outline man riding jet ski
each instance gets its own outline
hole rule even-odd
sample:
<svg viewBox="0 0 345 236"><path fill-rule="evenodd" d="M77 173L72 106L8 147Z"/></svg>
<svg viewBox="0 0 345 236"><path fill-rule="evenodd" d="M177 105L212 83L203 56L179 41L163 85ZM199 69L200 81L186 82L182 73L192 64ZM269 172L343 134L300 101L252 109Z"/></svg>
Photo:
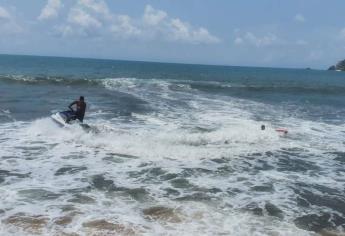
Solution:
<svg viewBox="0 0 345 236"><path fill-rule="evenodd" d="M53 114L52 117L55 121L62 125L74 123L72 121L79 120L81 124L83 121L86 109L86 104L84 101L84 97L82 96L80 96L79 100L73 102L69 105L69 109L71 110L55 113L57 114ZM75 110L74 111L73 106L75 106Z"/></svg>

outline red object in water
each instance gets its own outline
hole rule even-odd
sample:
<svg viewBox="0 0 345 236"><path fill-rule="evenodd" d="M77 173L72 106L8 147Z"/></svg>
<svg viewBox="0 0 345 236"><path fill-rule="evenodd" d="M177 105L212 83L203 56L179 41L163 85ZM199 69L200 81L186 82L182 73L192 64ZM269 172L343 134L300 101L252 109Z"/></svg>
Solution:
<svg viewBox="0 0 345 236"><path fill-rule="evenodd" d="M276 129L276 131L282 133L287 134L288 132L288 130L284 128L280 128Z"/></svg>

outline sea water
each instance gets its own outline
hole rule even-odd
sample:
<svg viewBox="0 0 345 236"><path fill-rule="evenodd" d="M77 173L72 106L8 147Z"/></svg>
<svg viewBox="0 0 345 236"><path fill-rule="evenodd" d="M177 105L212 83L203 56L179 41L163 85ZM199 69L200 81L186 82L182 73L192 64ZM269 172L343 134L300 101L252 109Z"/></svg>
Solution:
<svg viewBox="0 0 345 236"><path fill-rule="evenodd" d="M174 64L124 61L2 55L0 62L0 235L309 235L345 232L345 73L315 70L257 68ZM91 128L86 130L77 125L62 128L49 117L52 113L63 110L82 94L87 102L85 121ZM288 129L287 135L276 132L277 128ZM261 130L261 125L266 125L266 130Z"/></svg>

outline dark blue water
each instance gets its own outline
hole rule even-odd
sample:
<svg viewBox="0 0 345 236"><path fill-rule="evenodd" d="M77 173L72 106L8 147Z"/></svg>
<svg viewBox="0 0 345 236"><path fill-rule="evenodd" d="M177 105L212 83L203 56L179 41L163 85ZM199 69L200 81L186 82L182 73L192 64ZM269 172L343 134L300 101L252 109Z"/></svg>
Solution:
<svg viewBox="0 0 345 236"><path fill-rule="evenodd" d="M89 234L106 234L249 235L311 235L315 233L343 232L345 228L345 142L345 73L315 70L259 68L174 64L87 59L0 55L0 215L2 232L11 235L21 232L50 235L57 232ZM63 110L82 94L86 98L87 110L85 120L92 128L86 131L78 126L60 127L49 118L52 113ZM287 128L288 134L276 132L277 128ZM266 131L259 130L262 124L266 125Z"/></svg>

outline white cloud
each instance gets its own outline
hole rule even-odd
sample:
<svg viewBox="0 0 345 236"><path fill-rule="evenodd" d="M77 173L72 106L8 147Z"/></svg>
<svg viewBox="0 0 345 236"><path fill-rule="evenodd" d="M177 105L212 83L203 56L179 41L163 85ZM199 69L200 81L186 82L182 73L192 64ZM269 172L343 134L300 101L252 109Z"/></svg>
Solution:
<svg viewBox="0 0 345 236"><path fill-rule="evenodd" d="M305 46L309 44L307 41L303 40L298 40L297 39L296 44L300 46Z"/></svg>
<svg viewBox="0 0 345 236"><path fill-rule="evenodd" d="M345 28L344 28L340 30L339 35L341 39L345 39Z"/></svg>
<svg viewBox="0 0 345 236"><path fill-rule="evenodd" d="M117 14L113 14L103 0L78 0L69 12L66 24L59 26L54 29L63 36L76 34L89 36L102 34L106 37L111 36L117 39L122 39L139 38L143 40L155 40L170 41L198 44L220 43L220 39L212 35L205 27L194 27L187 22L185 22L178 18L171 18L165 11L154 9L151 5L146 5L142 18L134 19L127 15Z"/></svg>
<svg viewBox="0 0 345 236"><path fill-rule="evenodd" d="M144 23L148 24L149 25L157 25L163 21L167 16L167 13L161 10L157 10L152 7L153 6L147 5L145 8L143 19Z"/></svg>
<svg viewBox="0 0 345 236"><path fill-rule="evenodd" d="M154 9L152 6L148 5L145 7L144 16L143 14L142 35L146 38L157 39L159 40L180 42L198 44L202 44L219 43L221 40L217 37L212 35L206 28L202 27L196 28L178 18L173 18L169 17L165 11Z"/></svg>
<svg viewBox="0 0 345 236"><path fill-rule="evenodd" d="M14 16L5 8L1 6L0 7L0 31L1 35L10 35L17 34L23 32L23 28L18 24Z"/></svg>
<svg viewBox="0 0 345 236"><path fill-rule="evenodd" d="M40 14L38 18L40 20L45 20L55 18L58 16L58 13L60 9L62 6L61 0L48 0L47 3L43 9L42 9Z"/></svg>
<svg viewBox="0 0 345 236"><path fill-rule="evenodd" d="M243 34L236 32L237 35L234 41L235 44L237 45L244 44L251 45L257 47L264 47L273 45L279 43L280 40L278 38L275 34L271 33L269 33L263 36L258 36L251 32L246 32Z"/></svg>
<svg viewBox="0 0 345 236"><path fill-rule="evenodd" d="M83 7L94 12L95 13L100 15L104 17L109 19L112 18L112 14L111 14L109 9L106 3L102 0L78 0L78 4Z"/></svg>
<svg viewBox="0 0 345 236"><path fill-rule="evenodd" d="M175 41L187 42L194 43L217 43L220 41L217 37L213 36L209 33L207 29L201 27L198 29L192 29L192 28L188 23L184 22L177 18L175 19L171 19L170 24L171 28L169 29L171 34L171 39Z"/></svg>
<svg viewBox="0 0 345 236"><path fill-rule="evenodd" d="M11 15L10 14L5 8L0 6L0 20L7 20L11 19Z"/></svg>
<svg viewBox="0 0 345 236"><path fill-rule="evenodd" d="M83 10L78 8L72 8L70 12L68 18L68 22L69 22L76 25L86 29L91 28L98 28L102 26L102 24L98 19L93 17L89 14Z"/></svg>
<svg viewBox="0 0 345 236"><path fill-rule="evenodd" d="M110 18L112 17L108 8L105 2L100 0L78 0L76 3L69 11L66 23L55 27L55 32L56 34L64 37L76 35L81 36L86 36L91 37L98 36L103 33L105 26L109 24Z"/></svg>
<svg viewBox="0 0 345 236"><path fill-rule="evenodd" d="M177 40L189 40L190 36L191 38L190 33L189 26L185 23L180 20L181 19L176 18L171 20L171 29L173 36L174 39Z"/></svg>
<svg viewBox="0 0 345 236"><path fill-rule="evenodd" d="M202 27L201 27L197 30L192 31L192 38L194 42L201 43L218 43L222 41L217 37L212 35L211 35L207 29Z"/></svg>
<svg viewBox="0 0 345 236"><path fill-rule="evenodd" d="M59 36L66 37L71 36L75 33L74 32L73 28L69 25L62 25L54 27L55 32L54 33Z"/></svg>
<svg viewBox="0 0 345 236"><path fill-rule="evenodd" d="M136 36L140 34L141 33L140 29L139 29L132 24L132 19L127 15L121 15L117 16L116 24L113 24L111 27L111 32L116 35L120 38L127 38L132 36Z"/></svg>
<svg viewBox="0 0 345 236"><path fill-rule="evenodd" d="M244 43L243 39L240 37L236 37L234 41L234 42L236 45L240 45L240 44Z"/></svg>
<svg viewBox="0 0 345 236"><path fill-rule="evenodd" d="M298 22L302 23L306 21L305 17L301 14L296 14L298 15L295 15L294 19L297 23Z"/></svg>

